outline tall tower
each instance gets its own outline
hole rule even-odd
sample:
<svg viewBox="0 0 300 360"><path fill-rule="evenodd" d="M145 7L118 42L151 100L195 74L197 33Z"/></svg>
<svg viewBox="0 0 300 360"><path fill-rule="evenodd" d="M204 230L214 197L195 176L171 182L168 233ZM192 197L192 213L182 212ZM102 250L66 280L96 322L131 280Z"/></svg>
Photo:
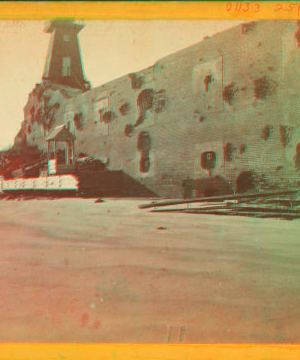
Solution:
<svg viewBox="0 0 300 360"><path fill-rule="evenodd" d="M85 24L69 20L53 20L46 23L45 33L51 33L51 39L46 62L43 76L43 80L49 81L51 83L64 85L84 90L89 88L89 83L85 80L83 71L80 48L78 37L78 33L82 30Z"/></svg>

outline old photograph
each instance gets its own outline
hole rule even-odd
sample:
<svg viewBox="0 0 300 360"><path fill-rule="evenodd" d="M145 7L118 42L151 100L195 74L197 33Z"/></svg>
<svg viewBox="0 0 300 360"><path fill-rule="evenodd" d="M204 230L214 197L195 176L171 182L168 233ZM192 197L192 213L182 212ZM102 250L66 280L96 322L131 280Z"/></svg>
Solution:
<svg viewBox="0 0 300 360"><path fill-rule="evenodd" d="M156 343L160 344L269 343L299 343L300 319L299 301L300 293L299 231L300 217L300 133L299 120L300 98L300 24L293 20L193 20L52 20L0 20L1 73L0 194L0 281L1 297L0 342L59 343Z"/></svg>

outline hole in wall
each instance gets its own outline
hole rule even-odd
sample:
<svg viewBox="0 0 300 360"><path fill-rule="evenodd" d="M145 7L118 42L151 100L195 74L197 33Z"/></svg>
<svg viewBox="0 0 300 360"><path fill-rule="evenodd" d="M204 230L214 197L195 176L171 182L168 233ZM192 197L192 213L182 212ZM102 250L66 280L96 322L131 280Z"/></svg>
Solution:
<svg viewBox="0 0 300 360"><path fill-rule="evenodd" d="M137 99L137 105L142 109L146 111L151 109L153 105L153 103L155 96L155 91L152 89L146 89L141 91Z"/></svg>
<svg viewBox="0 0 300 360"><path fill-rule="evenodd" d="M155 104L155 100L156 94L154 90L152 89L143 89L138 96L137 101L137 105L139 109L139 115L137 120L135 124L133 125L127 124L125 127L125 135L130 137L133 133L136 126L137 127L143 123L146 120L147 116L147 112L152 109Z"/></svg>
<svg viewBox="0 0 300 360"><path fill-rule="evenodd" d="M74 123L77 130L82 131L84 126L83 121L83 116L82 112L78 112L80 113L76 113L74 117Z"/></svg>
<svg viewBox="0 0 300 360"><path fill-rule="evenodd" d="M213 151L209 151L207 152L203 152L201 155L201 167L206 170L211 171L214 169L215 169L217 161L217 154Z"/></svg>
<svg viewBox="0 0 300 360"><path fill-rule="evenodd" d="M188 177L182 182L183 194L184 198L202 197L217 196L223 194L229 194L233 192L229 183L226 179L221 176L217 175L217 176L207 178L195 179L191 179Z"/></svg>
<svg viewBox="0 0 300 360"><path fill-rule="evenodd" d="M286 147L289 143L291 140L293 129L294 128L286 125L280 125L280 132L281 142L284 147Z"/></svg>
<svg viewBox="0 0 300 360"><path fill-rule="evenodd" d="M245 153L247 149L247 145L245 144L241 144L240 149L239 150L240 154L244 154Z"/></svg>
<svg viewBox="0 0 300 360"><path fill-rule="evenodd" d="M148 173L150 170L151 164L149 156L149 153L144 154L142 151L140 162L140 172L144 173Z"/></svg>
<svg viewBox="0 0 300 360"><path fill-rule="evenodd" d="M229 162L233 161L234 153L235 148L234 147L232 143L228 142L229 143L226 143L223 149L224 155L224 157L225 161Z"/></svg>
<svg viewBox="0 0 300 360"><path fill-rule="evenodd" d="M242 24L242 33L245 34L246 34L255 29L256 25L257 25L256 22L252 21L250 22L249 22Z"/></svg>
<svg viewBox="0 0 300 360"><path fill-rule="evenodd" d="M213 78L211 74L206 76L205 75L204 81L206 93L207 92L211 91L210 90L210 86L213 81Z"/></svg>
<svg viewBox="0 0 300 360"><path fill-rule="evenodd" d="M151 143L151 138L149 132L145 131L143 131L139 133L137 147L141 154L140 163L140 172L144 173L148 173L150 171L151 165L150 157Z"/></svg>
<svg viewBox="0 0 300 360"><path fill-rule="evenodd" d="M102 120L103 118L103 121L107 124L111 122L116 119L116 114L112 111L106 111L103 115Z"/></svg>
<svg viewBox="0 0 300 360"><path fill-rule="evenodd" d="M155 96L155 91L152 89L146 89L141 91L137 99L137 104L139 108L139 116L136 122L135 126L138 126L143 123L146 118L147 114L147 110L148 111L153 107Z"/></svg>
<svg viewBox="0 0 300 360"><path fill-rule="evenodd" d="M139 151L150 151L151 147L151 139L149 134L150 133L146 131L142 131L141 133L140 131L138 138L138 142L137 147Z"/></svg>
<svg viewBox="0 0 300 360"><path fill-rule="evenodd" d="M257 186L257 176L255 172L251 171L245 171L240 173L236 181L236 187L237 193L241 193L255 190Z"/></svg>
<svg viewBox="0 0 300 360"><path fill-rule="evenodd" d="M142 87L143 83L143 77L141 76L136 75L138 74L133 73L128 75L131 80L132 85L132 89L137 90L138 90Z"/></svg>
<svg viewBox="0 0 300 360"><path fill-rule="evenodd" d="M130 104L127 102L125 102L120 108L119 110L121 114L121 115L126 116L130 111Z"/></svg>
<svg viewBox="0 0 300 360"><path fill-rule="evenodd" d="M129 137L133 135L134 131L134 125L130 124L127 124L125 127L124 134L125 132L125 136Z"/></svg>
<svg viewBox="0 0 300 360"><path fill-rule="evenodd" d="M229 105L233 105L235 97L236 97L236 92L237 94L238 89L235 83L233 81L232 83L228 85L224 88L223 95L223 100L227 102Z"/></svg>
<svg viewBox="0 0 300 360"><path fill-rule="evenodd" d="M263 140L268 141L271 136L272 132L273 126L269 125L266 125L262 130L261 137Z"/></svg>
<svg viewBox="0 0 300 360"><path fill-rule="evenodd" d="M270 96L276 91L277 85L274 81L270 80L266 75L254 80L254 90L255 96L257 99L264 100L268 98Z"/></svg>

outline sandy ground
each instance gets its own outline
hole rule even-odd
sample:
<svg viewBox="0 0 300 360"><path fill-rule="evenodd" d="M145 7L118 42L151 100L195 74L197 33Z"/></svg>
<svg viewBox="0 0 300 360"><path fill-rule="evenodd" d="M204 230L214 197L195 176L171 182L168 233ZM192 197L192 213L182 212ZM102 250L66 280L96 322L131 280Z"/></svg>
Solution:
<svg viewBox="0 0 300 360"><path fill-rule="evenodd" d="M149 202L144 200L108 200L102 203L95 203L93 199L61 199L55 200L1 201L0 254L0 341L12 342L153 342L157 343L176 342L190 343L299 342L300 338L300 254L299 241L300 220L291 221L174 213L155 213L138 209L138 204Z"/></svg>

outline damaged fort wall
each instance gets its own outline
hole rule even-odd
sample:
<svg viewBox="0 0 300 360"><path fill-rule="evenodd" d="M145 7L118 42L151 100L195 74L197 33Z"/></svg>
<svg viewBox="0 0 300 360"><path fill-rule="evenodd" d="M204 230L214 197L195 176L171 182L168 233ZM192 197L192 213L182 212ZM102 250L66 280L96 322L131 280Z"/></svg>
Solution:
<svg viewBox="0 0 300 360"><path fill-rule="evenodd" d="M244 24L206 39L200 43L158 61L154 66L137 73L131 74L86 92L64 94L65 89L48 89L48 107L54 107L51 125L45 128L37 121L26 138L29 143L45 148L45 137L50 128L65 123L76 133L77 154L82 152L104 160L112 170L122 169L161 196L172 197L211 195L220 192L241 191L267 182L270 186L297 183L300 164L300 133L298 129L299 99L299 51L298 37L299 27L297 21L264 21ZM28 102L25 111L25 123L30 125L32 104Z"/></svg>
<svg viewBox="0 0 300 360"><path fill-rule="evenodd" d="M250 30L245 32L243 25L218 35L182 52L163 59L157 65L156 80L167 91L169 106L167 116L162 118L163 114L158 115L156 123L158 128L156 142L157 168L161 171L155 175L162 180L156 183L157 188L165 185L171 190L178 192L184 178L196 179L194 196L216 194L222 185L226 189L228 184L235 190L242 190L243 185L256 186L268 182L272 185L281 185L286 182L294 184L299 180L295 160L297 144L292 146L288 162L288 147L292 145L291 138L298 125L297 114L299 103L295 98L290 106L285 106L289 83L286 79L286 71L292 72L297 80L299 73L299 51L295 42L296 22L272 22L257 22ZM286 47L293 54L294 62L286 62ZM255 181L243 181L245 174L253 177ZM299 92L297 83L292 91L295 96ZM220 62L223 62L223 70L220 75ZM208 162L203 159L205 155L210 158Z"/></svg>
<svg viewBox="0 0 300 360"><path fill-rule="evenodd" d="M41 84L37 84L29 95L28 100L24 108L24 120L22 123L21 129L15 139L15 146L19 147L23 147L27 145L32 146L36 146L41 150L45 152L47 151L47 145L45 138L53 129L57 125L61 124L63 109L70 99L77 96L83 92L80 90L55 84L43 83Z"/></svg>

